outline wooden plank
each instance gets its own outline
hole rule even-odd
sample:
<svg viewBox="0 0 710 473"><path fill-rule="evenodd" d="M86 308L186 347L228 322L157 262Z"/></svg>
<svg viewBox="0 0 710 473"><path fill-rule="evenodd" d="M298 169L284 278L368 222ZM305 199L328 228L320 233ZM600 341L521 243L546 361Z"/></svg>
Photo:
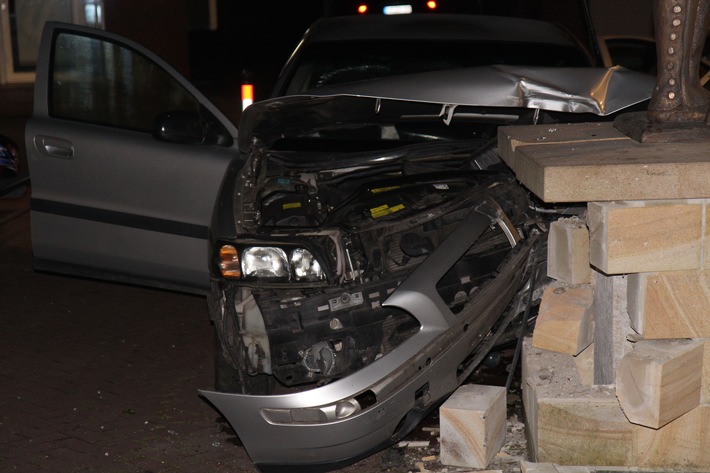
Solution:
<svg viewBox="0 0 710 473"><path fill-rule="evenodd" d="M548 276L570 285L591 283L591 270L589 262L589 234L585 221L577 217L560 219L551 223L548 235L548 249L547 272Z"/></svg>
<svg viewBox="0 0 710 473"><path fill-rule="evenodd" d="M572 355L577 355L592 343L594 334L594 319L592 310L593 294L592 285L582 285L567 287L558 283L548 286L544 291L533 335L532 342L534 347Z"/></svg>
<svg viewBox="0 0 710 473"><path fill-rule="evenodd" d="M662 202L613 202L589 202L587 220L590 233L590 263L606 274L623 274L644 272L701 269L702 263L704 202L700 201L678 201L674 203Z"/></svg>
<svg viewBox="0 0 710 473"><path fill-rule="evenodd" d="M552 463L559 473L580 473L582 465L592 465L591 473L602 470L606 472L643 468L664 471L710 471L710 404L701 405L662 427L655 429L630 423L626 418L617 400L613 386L583 386L575 370L572 356L534 348L528 338L523 343L523 396L525 407L529 454L531 461ZM540 473L554 473L549 466L540 465ZM537 467L533 465L523 470L534 473ZM579 468L567 468L570 464Z"/></svg>
<svg viewBox="0 0 710 473"><path fill-rule="evenodd" d="M535 130L528 127L500 127L499 132L499 152L504 160L513 170L520 181L545 202L586 202L593 201L710 198L710 162L707 158L707 145L703 143L676 143L642 144L629 139L613 138L614 131L612 123L599 124L598 133L612 136L605 139L590 139L584 136L589 124L557 125L552 128L548 125L537 125ZM557 132L551 134L550 129L565 130L566 134L573 135L575 127L582 136L578 141L555 138Z"/></svg>
<svg viewBox="0 0 710 473"><path fill-rule="evenodd" d="M498 127L498 149L501 157L514 171L516 167L515 158L517 147L522 146L548 146L552 144L565 144L585 142L589 143L599 141L629 141L628 137L607 123L598 122L594 123L570 124L538 125L514 126Z"/></svg>
<svg viewBox="0 0 710 473"><path fill-rule="evenodd" d="M641 469L636 466L611 466L601 467L592 465L580 466L574 466L560 465L552 463L538 463L523 461L520 462L521 473L639 473L641 472L654 473L647 468ZM702 472L706 470L691 468L688 471L695 471ZM676 468L669 471L678 471ZM687 471L682 469L681 471Z"/></svg>
<svg viewBox="0 0 710 473"><path fill-rule="evenodd" d="M506 426L506 391L505 387L476 385L463 385L439 408L440 422L440 460L442 464L461 467L486 468L495 455L499 452L505 442Z"/></svg>
<svg viewBox="0 0 710 473"><path fill-rule="evenodd" d="M523 397L525 404L526 424L530 440L528 446L531 459L538 462L550 462L568 465L632 465L633 445L633 428L622 412L612 386L583 386L579 377L572 356L534 348L530 340L526 339L523 346Z"/></svg>
<svg viewBox="0 0 710 473"><path fill-rule="evenodd" d="M594 344L592 344L574 357L574 362L580 377L582 384L586 386L590 386L594 384Z"/></svg>
<svg viewBox="0 0 710 473"><path fill-rule="evenodd" d="M594 355L594 384L613 384L617 367L624 356L632 348L626 337L632 332L627 311L627 276L607 276L595 270L594 296L593 311L595 316L594 333L595 346Z"/></svg>
<svg viewBox="0 0 710 473"><path fill-rule="evenodd" d="M683 338L710 338L710 318L707 311L710 306L710 270L700 271L676 271L644 273L629 276L629 313L634 329L646 339Z"/></svg>
<svg viewBox="0 0 710 473"><path fill-rule="evenodd" d="M690 340L642 340L635 344L634 349L622 359L617 371L616 380L616 393L624 413L630 422L657 429L663 426L694 409L700 404L701 380L703 365L703 342Z"/></svg>
<svg viewBox="0 0 710 473"><path fill-rule="evenodd" d="M634 438L635 464L641 468L665 468L684 471L702 471L707 472L710 468L710 412L710 405L701 405L658 430L641 427L634 428Z"/></svg>

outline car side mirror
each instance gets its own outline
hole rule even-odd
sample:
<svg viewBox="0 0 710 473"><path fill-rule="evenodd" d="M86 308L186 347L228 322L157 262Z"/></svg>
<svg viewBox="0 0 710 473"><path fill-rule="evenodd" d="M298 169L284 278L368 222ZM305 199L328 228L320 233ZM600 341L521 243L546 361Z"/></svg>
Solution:
<svg viewBox="0 0 710 473"><path fill-rule="evenodd" d="M206 123L199 113L188 111L173 111L162 113L157 116L154 122L153 135L156 139L163 141L172 143L191 144L200 144L204 143L207 132Z"/></svg>

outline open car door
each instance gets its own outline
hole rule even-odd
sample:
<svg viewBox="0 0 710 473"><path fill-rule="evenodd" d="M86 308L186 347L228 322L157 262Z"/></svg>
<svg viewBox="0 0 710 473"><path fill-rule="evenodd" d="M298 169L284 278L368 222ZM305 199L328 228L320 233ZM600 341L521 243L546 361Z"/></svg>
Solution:
<svg viewBox="0 0 710 473"><path fill-rule="evenodd" d="M235 126L169 65L143 47L118 36L90 28L58 23L46 24L39 52L33 115L26 127L26 146L32 184L31 217L34 264L39 269L203 293L208 286L207 244L208 228L219 187L228 162L237 155Z"/></svg>

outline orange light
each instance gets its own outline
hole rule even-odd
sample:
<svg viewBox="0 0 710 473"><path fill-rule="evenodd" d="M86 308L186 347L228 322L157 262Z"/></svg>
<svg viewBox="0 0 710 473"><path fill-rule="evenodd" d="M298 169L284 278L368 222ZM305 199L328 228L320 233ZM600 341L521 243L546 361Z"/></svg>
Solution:
<svg viewBox="0 0 710 473"><path fill-rule="evenodd" d="M241 273L238 253L236 248L230 245L225 245L220 248L219 253L219 265L222 276L229 278L241 278Z"/></svg>
<svg viewBox="0 0 710 473"><path fill-rule="evenodd" d="M242 102L242 111L248 106L252 104L254 99L254 92L252 84L242 84L241 88Z"/></svg>
<svg viewBox="0 0 710 473"><path fill-rule="evenodd" d="M367 12L368 8L369 7L365 4L360 4L357 9L358 13L363 14Z"/></svg>
<svg viewBox="0 0 710 473"><path fill-rule="evenodd" d="M426 5L431 10L433 10L437 8L437 2L435 1L429 0Z"/></svg>
<svg viewBox="0 0 710 473"><path fill-rule="evenodd" d="M242 98L245 99L253 100L253 85L251 84L243 84L242 87Z"/></svg>

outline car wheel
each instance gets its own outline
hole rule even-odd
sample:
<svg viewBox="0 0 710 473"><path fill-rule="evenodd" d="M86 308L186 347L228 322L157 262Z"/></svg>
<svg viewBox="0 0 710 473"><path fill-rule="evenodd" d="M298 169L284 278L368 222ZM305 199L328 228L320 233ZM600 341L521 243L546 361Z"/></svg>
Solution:
<svg viewBox="0 0 710 473"><path fill-rule="evenodd" d="M228 285L222 287L217 283L212 283L210 293L208 297L208 306L210 317L214 324L215 390L221 392L260 395L269 394L273 389L274 381L272 376L265 374L250 374L247 369L246 347L240 335L239 320L236 313L235 304L236 292L235 288Z"/></svg>

